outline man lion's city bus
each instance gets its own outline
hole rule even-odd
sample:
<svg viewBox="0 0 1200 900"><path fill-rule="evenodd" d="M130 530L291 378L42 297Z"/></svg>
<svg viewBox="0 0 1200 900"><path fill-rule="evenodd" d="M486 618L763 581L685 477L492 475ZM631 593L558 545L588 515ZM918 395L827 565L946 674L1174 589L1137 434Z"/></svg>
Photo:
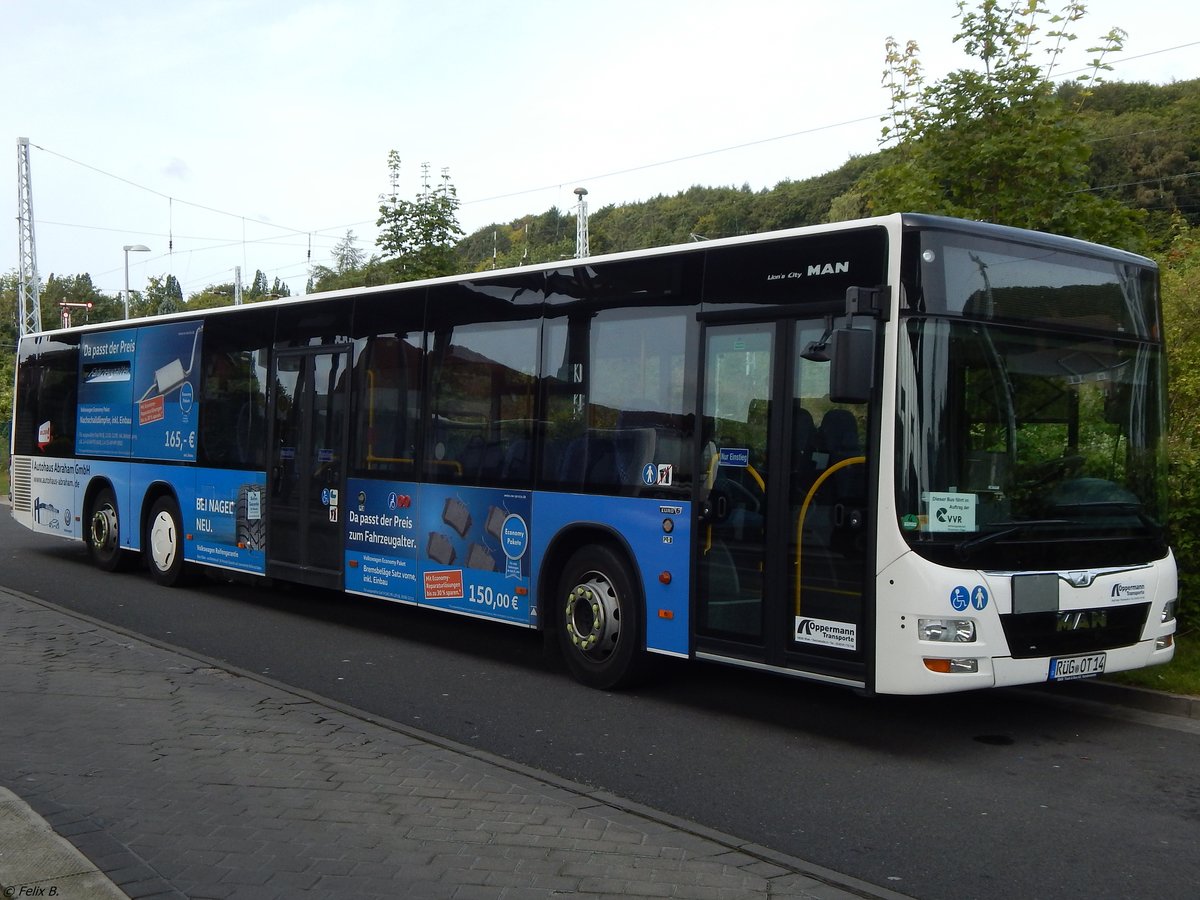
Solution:
<svg viewBox="0 0 1200 900"><path fill-rule="evenodd" d="M35 334L20 342L12 448L13 516L29 529L84 541L94 563L109 571L139 557L168 586L196 567L225 569L544 630L579 681L604 689L629 684L652 654L716 661L882 693L918 694L1071 679L1166 662L1172 657L1178 575L1165 535L1165 377L1157 272L1151 260L1072 239L924 215L897 216Z"/></svg>

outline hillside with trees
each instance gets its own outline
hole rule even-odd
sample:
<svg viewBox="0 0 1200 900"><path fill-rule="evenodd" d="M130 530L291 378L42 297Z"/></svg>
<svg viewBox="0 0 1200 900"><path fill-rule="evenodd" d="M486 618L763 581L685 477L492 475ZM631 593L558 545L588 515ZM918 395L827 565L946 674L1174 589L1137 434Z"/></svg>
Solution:
<svg viewBox="0 0 1200 900"><path fill-rule="evenodd" d="M1079 189L1136 212L1140 227L1122 245L1142 253L1162 253L1181 226L1200 227L1200 79L1163 85L1111 82L1095 86L1087 97L1075 82L1060 86L1055 94L1064 109L1072 110L1088 154ZM675 195L661 195L638 203L594 209L588 220L591 252L598 254L768 231L845 219L848 205L857 214L871 214L861 203L853 207L848 200L867 176L879 170L889 158L884 150L851 158L837 169L812 178L782 182L769 189L695 186ZM457 244L460 272L493 268L493 246L496 250L496 268L572 257L574 253L575 215L554 209L479 228ZM930 211L928 202L910 207L915 211Z"/></svg>

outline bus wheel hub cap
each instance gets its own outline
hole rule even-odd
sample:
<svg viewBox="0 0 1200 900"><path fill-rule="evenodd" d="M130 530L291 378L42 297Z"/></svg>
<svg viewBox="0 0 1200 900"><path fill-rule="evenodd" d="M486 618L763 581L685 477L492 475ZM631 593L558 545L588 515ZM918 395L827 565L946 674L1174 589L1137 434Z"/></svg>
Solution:
<svg viewBox="0 0 1200 900"><path fill-rule="evenodd" d="M603 654L615 644L620 628L620 610L616 595L609 583L596 573L591 573L585 583L579 584L568 593L564 620L567 631L573 645L582 652L588 654Z"/></svg>
<svg viewBox="0 0 1200 900"><path fill-rule="evenodd" d="M110 549L110 545L115 541L117 524L115 512L108 506L95 511L91 523L91 533L93 544L97 547L103 549Z"/></svg>

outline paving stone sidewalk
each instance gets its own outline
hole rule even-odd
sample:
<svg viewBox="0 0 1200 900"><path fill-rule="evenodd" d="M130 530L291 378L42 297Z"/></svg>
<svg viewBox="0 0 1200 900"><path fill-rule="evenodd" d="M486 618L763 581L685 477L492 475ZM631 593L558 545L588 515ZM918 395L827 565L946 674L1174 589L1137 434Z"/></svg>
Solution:
<svg viewBox="0 0 1200 900"><path fill-rule="evenodd" d="M0 588L0 782L21 800L0 805L0 863L0 882L12 896L94 897L283 898L549 898L553 897L796 898L900 897L880 888L406 727L372 721L355 711L183 652L158 646L14 592ZM106 889L64 879L60 870L29 874L29 854L15 861L8 838L29 825L13 810L23 807L42 819L46 842L65 837L98 871Z"/></svg>

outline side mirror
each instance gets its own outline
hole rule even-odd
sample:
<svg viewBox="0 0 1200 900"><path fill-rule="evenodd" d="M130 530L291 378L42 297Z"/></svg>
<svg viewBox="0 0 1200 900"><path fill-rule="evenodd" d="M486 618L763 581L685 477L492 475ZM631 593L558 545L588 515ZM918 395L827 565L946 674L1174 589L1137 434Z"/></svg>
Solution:
<svg viewBox="0 0 1200 900"><path fill-rule="evenodd" d="M831 360L830 381L830 401L840 404L858 404L869 402L874 382L874 329L841 328L834 331L829 340L828 351Z"/></svg>

